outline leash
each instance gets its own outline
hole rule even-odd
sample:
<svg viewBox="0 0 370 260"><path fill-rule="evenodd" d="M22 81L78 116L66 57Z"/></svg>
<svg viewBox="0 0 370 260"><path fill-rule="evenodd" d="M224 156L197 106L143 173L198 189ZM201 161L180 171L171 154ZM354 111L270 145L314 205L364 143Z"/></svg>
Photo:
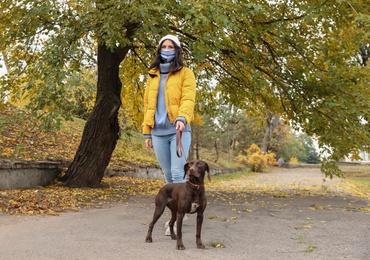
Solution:
<svg viewBox="0 0 370 260"><path fill-rule="evenodd" d="M185 160L186 162L187 160L182 143L182 131L178 130L177 129L176 136L176 153L179 158L181 158L184 154Z"/></svg>

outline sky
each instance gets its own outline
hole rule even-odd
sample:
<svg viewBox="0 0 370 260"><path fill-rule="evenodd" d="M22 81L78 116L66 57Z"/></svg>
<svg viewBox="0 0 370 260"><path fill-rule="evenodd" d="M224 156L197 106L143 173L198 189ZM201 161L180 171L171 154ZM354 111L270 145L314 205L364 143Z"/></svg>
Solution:
<svg viewBox="0 0 370 260"><path fill-rule="evenodd" d="M0 61L0 76L4 75L6 72L5 65L1 56Z"/></svg>

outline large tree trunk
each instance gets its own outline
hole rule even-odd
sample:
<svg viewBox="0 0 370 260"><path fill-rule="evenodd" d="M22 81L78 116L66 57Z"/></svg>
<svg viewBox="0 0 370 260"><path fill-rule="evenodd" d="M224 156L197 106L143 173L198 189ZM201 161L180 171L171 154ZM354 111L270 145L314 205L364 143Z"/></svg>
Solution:
<svg viewBox="0 0 370 260"><path fill-rule="evenodd" d="M122 84L119 77L119 66L132 46L128 45L115 47L114 49L110 48L103 42L98 44L98 74L97 93L95 105L91 114L88 119L83 132L82 139L75 156L64 177L62 178L66 185L70 187L89 187L94 188L99 186L105 171L109 163L119 137L119 132L118 111L121 104L121 94ZM125 25L126 33L122 36L131 41L134 34L140 23L129 23Z"/></svg>
<svg viewBox="0 0 370 260"><path fill-rule="evenodd" d="M219 158L219 154L217 142L217 137L214 142L215 154L216 152L216 158L214 162L217 163Z"/></svg>
<svg viewBox="0 0 370 260"><path fill-rule="evenodd" d="M271 113L268 113L268 116L266 120L266 124L264 137L262 143L262 149L261 149L263 153L267 153L268 150L270 146L272 134L274 130L275 130L279 123L280 117L279 115L275 115Z"/></svg>
<svg viewBox="0 0 370 260"><path fill-rule="evenodd" d="M196 150L195 148L196 155L196 159L199 160L200 158L199 150L200 148L199 132L199 127L197 127L195 142L195 144Z"/></svg>
<svg viewBox="0 0 370 260"><path fill-rule="evenodd" d="M121 54L120 56L117 49L114 53L104 45L100 44L98 47L98 77L96 102L91 114L88 119L83 132L82 139L75 156L64 177L65 184L70 187L98 187L109 163L119 137L118 111L121 104L121 100L120 96L122 85L119 76L119 65L123 58Z"/></svg>

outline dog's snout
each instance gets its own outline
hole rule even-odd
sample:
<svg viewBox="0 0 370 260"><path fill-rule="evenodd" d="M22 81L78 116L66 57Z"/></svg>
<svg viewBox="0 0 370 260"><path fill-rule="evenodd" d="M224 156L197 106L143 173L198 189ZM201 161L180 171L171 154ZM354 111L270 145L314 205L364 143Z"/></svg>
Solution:
<svg viewBox="0 0 370 260"><path fill-rule="evenodd" d="M195 175L196 171L197 170L193 168L195 167L191 167L191 169L190 167L188 172L189 176L191 175Z"/></svg>

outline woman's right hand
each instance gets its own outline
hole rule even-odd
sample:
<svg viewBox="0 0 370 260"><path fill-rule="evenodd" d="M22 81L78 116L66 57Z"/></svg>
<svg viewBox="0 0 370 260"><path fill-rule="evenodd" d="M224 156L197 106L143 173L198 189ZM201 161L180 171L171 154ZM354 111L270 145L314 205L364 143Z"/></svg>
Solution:
<svg viewBox="0 0 370 260"><path fill-rule="evenodd" d="M147 148L153 148L152 139L151 138L147 138L146 140L145 138L145 143Z"/></svg>

